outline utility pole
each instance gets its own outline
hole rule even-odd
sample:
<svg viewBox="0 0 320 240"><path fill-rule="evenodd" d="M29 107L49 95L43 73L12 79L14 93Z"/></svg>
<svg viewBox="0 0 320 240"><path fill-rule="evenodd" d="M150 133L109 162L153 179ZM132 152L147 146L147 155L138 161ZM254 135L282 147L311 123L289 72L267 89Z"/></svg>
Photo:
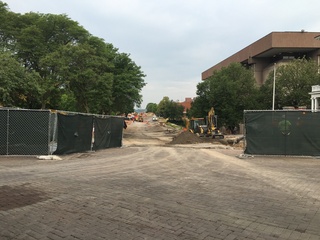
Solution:
<svg viewBox="0 0 320 240"><path fill-rule="evenodd" d="M274 72L273 87L273 97L272 106L272 110L274 110L275 100L275 87L276 73L276 63L274 63Z"/></svg>

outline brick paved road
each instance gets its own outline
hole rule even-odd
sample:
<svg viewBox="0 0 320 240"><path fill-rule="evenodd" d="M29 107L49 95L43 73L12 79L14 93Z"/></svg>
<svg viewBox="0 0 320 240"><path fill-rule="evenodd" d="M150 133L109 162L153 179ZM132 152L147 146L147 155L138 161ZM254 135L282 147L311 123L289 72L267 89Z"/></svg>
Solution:
<svg viewBox="0 0 320 240"><path fill-rule="evenodd" d="M116 240L161 239L165 240L180 239L197 239L201 240L220 239L320 239L320 160L309 158L254 158L240 159L235 157L239 152L233 150L215 149L202 149L175 147L149 146L144 147L127 147L91 153L68 156L61 161L48 160L0 158L0 239L50 239L54 240L65 239L105 239Z"/></svg>

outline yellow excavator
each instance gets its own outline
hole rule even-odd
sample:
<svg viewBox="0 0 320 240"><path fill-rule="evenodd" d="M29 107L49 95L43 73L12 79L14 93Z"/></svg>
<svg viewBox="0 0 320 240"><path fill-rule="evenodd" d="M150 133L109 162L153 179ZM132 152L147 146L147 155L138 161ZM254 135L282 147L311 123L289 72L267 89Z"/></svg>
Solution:
<svg viewBox="0 0 320 240"><path fill-rule="evenodd" d="M142 113L139 113L137 121L140 122L144 122L143 115Z"/></svg>
<svg viewBox="0 0 320 240"><path fill-rule="evenodd" d="M224 136L217 127L217 115L216 117L215 112L213 106L208 113L207 119L208 133L210 135L214 138L224 138Z"/></svg>
<svg viewBox="0 0 320 240"><path fill-rule="evenodd" d="M208 137L224 139L224 136L217 127L217 117L215 113L213 106L208 113L208 116L204 118L190 118L192 119L186 121L186 127L189 131L198 135L201 137Z"/></svg>

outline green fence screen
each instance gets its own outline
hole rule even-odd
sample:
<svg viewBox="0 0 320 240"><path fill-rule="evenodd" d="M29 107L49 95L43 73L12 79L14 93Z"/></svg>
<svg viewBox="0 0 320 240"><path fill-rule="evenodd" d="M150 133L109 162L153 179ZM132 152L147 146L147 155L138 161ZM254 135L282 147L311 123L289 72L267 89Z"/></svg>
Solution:
<svg viewBox="0 0 320 240"><path fill-rule="evenodd" d="M244 111L245 129L246 145L244 153L246 154L265 155L288 155L311 156L320 156L320 112L315 112L299 110L295 111Z"/></svg>

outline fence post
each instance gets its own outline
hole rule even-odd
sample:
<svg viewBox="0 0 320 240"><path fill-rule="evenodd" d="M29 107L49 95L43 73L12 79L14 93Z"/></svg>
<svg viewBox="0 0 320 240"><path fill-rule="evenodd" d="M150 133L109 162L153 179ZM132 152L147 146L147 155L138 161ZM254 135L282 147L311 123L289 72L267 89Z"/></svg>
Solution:
<svg viewBox="0 0 320 240"><path fill-rule="evenodd" d="M9 155L9 129L10 125L9 121L10 117L10 111L8 108L7 113L7 126L5 127L7 127L6 131L7 129L6 136L6 155Z"/></svg>
<svg viewBox="0 0 320 240"><path fill-rule="evenodd" d="M51 131L51 113L49 110L48 114L49 114L48 129L48 144L47 142L48 146L48 153L46 154L51 155L52 155L51 146L51 133L50 135Z"/></svg>

